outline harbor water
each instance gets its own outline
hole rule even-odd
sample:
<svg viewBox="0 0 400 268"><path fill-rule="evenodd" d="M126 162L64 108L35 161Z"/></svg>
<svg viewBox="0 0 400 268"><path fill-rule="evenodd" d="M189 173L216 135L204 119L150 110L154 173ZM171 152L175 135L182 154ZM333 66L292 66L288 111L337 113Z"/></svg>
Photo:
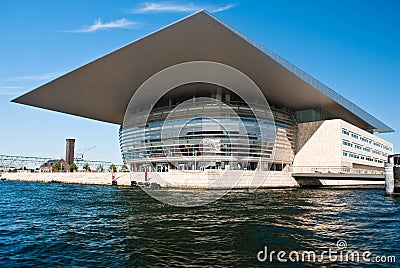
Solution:
<svg viewBox="0 0 400 268"><path fill-rule="evenodd" d="M316 262L306 261L286 263L276 259L260 261L259 257L267 250L272 251L298 252L311 251L319 252L330 249L337 249L339 240L346 244L341 250L364 252L369 251L374 256L396 256L396 263L363 263L372 267L397 267L400 262L400 199L383 196L385 189L277 189L261 190L251 193L244 191L234 191L216 201L204 206L187 208L169 206L155 200L139 189L124 187L96 186L0 181L0 267L36 266L83 267L158 267L167 266L248 267L312 267ZM347 267L355 263L322 259L318 266Z"/></svg>

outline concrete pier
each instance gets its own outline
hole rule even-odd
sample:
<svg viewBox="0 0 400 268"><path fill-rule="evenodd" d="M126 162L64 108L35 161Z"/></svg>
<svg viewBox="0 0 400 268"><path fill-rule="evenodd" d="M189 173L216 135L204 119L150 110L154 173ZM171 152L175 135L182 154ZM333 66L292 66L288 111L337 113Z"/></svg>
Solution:
<svg viewBox="0 0 400 268"><path fill-rule="evenodd" d="M146 176L144 172L134 172L136 173L122 172L114 173L114 180L117 184L113 184L113 173L92 173L88 172L60 173L3 173L3 178L13 181L46 182L57 182L71 184L108 185L131 186L131 182L142 183L146 182L159 184L162 188L193 188L206 189L211 188L216 189L220 188L222 189L231 188L232 185L231 176L236 177L234 188L250 188L254 183L254 171L230 171L229 174L223 174L223 171L215 170L207 170L209 171L196 172L186 173L188 172L173 171L162 173L152 172L148 172L146 181ZM267 172L264 174L265 180L260 181L258 186L261 188L288 188L299 187L299 185L289 172ZM240 173L240 178L235 176L235 172Z"/></svg>
<svg viewBox="0 0 400 268"><path fill-rule="evenodd" d="M60 172L46 173L28 173L2 173L2 178L11 181L41 182L45 183L52 182L57 182L69 184L75 184L98 185L112 185L112 173L98 173L84 172L64 173ZM123 185L130 186L130 172L120 172L118 173L113 173L118 182L118 185Z"/></svg>
<svg viewBox="0 0 400 268"><path fill-rule="evenodd" d="M385 193L386 195L390 195L394 194L394 187L395 183L394 172L394 167L392 163L386 163L385 166Z"/></svg>
<svg viewBox="0 0 400 268"><path fill-rule="evenodd" d="M223 170L211 170L187 172L176 170L172 170L164 173L150 172L140 172L128 173L130 172L104 173L78 172L68 173L3 173L2 178L13 181L44 182L54 182L76 184L103 185L109 185L130 186L134 184L145 183L156 183L163 188L214 189L221 189L234 188L238 189L259 188L285 188L308 187L331 187L374 186L383 187L385 183L382 174L382 178L369 177L365 175L343 176L339 174L318 174L318 176L307 174L300 177L298 173L294 173L287 171L273 171L265 172L230 170L227 172ZM391 185L391 189L396 187Z"/></svg>

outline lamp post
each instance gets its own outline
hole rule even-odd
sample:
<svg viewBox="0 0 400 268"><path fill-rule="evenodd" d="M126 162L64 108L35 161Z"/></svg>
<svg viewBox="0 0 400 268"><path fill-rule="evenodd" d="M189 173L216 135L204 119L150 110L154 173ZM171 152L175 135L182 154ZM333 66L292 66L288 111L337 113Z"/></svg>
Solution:
<svg viewBox="0 0 400 268"><path fill-rule="evenodd" d="M194 151L195 155L194 158L195 156L194 161L194 170L197 170L196 166L197 154L197 150Z"/></svg>

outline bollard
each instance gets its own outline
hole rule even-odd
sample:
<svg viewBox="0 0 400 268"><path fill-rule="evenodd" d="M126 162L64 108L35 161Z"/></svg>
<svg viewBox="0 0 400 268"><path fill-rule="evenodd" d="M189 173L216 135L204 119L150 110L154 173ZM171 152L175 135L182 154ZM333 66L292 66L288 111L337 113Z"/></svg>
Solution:
<svg viewBox="0 0 400 268"><path fill-rule="evenodd" d="M385 185L386 195L390 195L394 193L394 173L393 164L391 163L386 163L385 166Z"/></svg>
<svg viewBox="0 0 400 268"><path fill-rule="evenodd" d="M154 190L160 190L161 188L160 184L154 182L150 184L151 189Z"/></svg>

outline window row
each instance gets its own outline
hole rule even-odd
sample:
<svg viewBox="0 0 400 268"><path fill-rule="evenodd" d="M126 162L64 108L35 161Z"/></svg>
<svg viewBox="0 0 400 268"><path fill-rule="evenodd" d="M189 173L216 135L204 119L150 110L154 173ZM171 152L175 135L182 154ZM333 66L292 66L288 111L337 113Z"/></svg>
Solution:
<svg viewBox="0 0 400 268"><path fill-rule="evenodd" d="M366 152L372 152L374 154L386 157L388 156L388 154L384 152L370 148L370 147L363 146L363 145L348 141L343 139L342 142L343 145L351 147L357 149L362 150Z"/></svg>
<svg viewBox="0 0 400 268"><path fill-rule="evenodd" d="M364 160L372 162L380 163L384 163L385 162L381 159L376 158L372 158L372 157L360 154L355 153L348 151L343 151L343 156L347 157L351 157L352 158Z"/></svg>
<svg viewBox="0 0 400 268"><path fill-rule="evenodd" d="M355 139L358 139L366 143L372 144L377 147L390 151L392 151L392 148L389 146L384 145L378 142L372 140L354 132L350 131L345 128L342 128L342 133L345 135L350 136Z"/></svg>

